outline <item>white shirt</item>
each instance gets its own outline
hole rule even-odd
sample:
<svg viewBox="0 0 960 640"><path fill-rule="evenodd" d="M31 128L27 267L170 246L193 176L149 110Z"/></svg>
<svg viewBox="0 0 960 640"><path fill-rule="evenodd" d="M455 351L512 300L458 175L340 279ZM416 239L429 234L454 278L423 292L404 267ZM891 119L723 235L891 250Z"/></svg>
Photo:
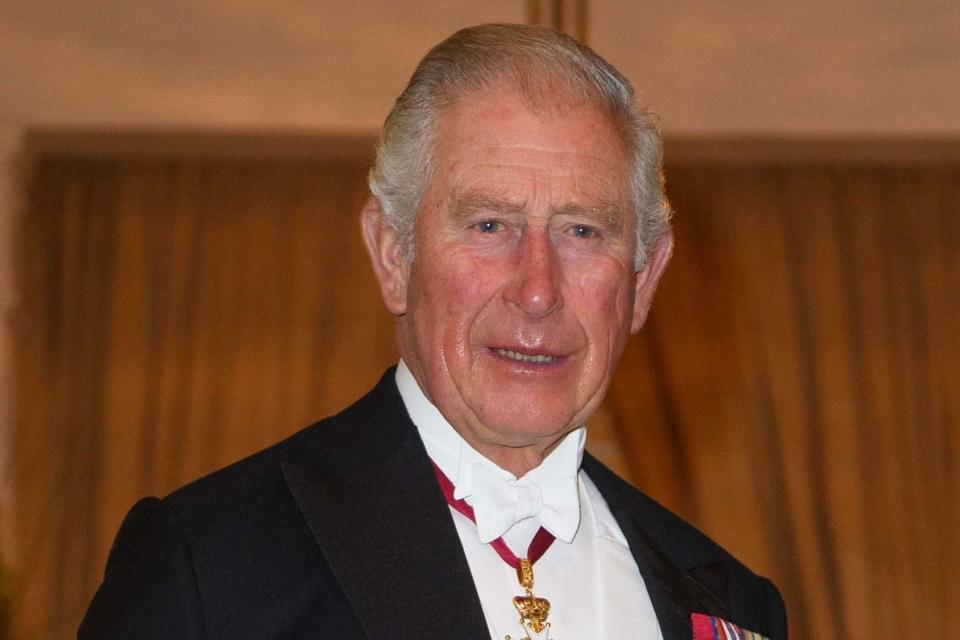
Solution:
<svg viewBox="0 0 960 640"><path fill-rule="evenodd" d="M554 640L662 640L662 634L645 585L624 536L601 494L581 469L578 474L580 506L580 525L571 541L556 540L534 566L534 595L550 600L549 633L539 638ZM512 602L514 596L525 595L517 580L516 573L491 546L480 541L475 523L451 507L450 511L470 568L492 640L503 640L507 635L515 640L527 637ZM507 479L514 479L513 475L497 466L474 449L459 435L424 394L402 360L397 368L396 382L408 413L423 439L428 454L456 487L458 478L470 476L466 471L474 463L484 464ZM585 440L585 428L581 427L568 434L537 469L547 464L573 465L572 469L579 469ZM518 556L523 556L539 525L533 517L516 523L502 538ZM523 478L536 477L536 469Z"/></svg>

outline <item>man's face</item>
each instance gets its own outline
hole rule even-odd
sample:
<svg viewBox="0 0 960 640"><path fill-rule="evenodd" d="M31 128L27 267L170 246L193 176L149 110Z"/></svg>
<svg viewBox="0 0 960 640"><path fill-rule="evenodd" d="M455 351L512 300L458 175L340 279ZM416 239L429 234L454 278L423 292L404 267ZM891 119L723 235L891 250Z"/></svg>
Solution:
<svg viewBox="0 0 960 640"><path fill-rule="evenodd" d="M617 132L599 109L582 105L532 112L523 100L508 91L487 91L462 99L439 119L436 141L436 172L417 215L414 259L398 267L392 296L384 288L388 306L398 315L398 343L401 354L429 398L466 440L482 451L496 446L549 448L559 437L583 423L602 400L628 335L641 326L650 297L641 291L634 268L635 224L627 154Z"/></svg>

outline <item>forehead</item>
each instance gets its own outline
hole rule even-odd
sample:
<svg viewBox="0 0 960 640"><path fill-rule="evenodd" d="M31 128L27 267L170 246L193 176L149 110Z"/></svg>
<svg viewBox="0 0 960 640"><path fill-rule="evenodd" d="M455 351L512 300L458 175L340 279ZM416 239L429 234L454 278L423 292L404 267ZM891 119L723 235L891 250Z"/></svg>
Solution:
<svg viewBox="0 0 960 640"><path fill-rule="evenodd" d="M595 105L556 96L540 108L512 90L491 89L470 94L458 100L439 117L435 131L435 185L449 188L465 187L461 182L493 182L487 189L498 185L508 188L511 181L551 181L568 189L585 192L598 191L595 195L607 200L629 198L630 170L629 156L620 128L614 125L609 115Z"/></svg>

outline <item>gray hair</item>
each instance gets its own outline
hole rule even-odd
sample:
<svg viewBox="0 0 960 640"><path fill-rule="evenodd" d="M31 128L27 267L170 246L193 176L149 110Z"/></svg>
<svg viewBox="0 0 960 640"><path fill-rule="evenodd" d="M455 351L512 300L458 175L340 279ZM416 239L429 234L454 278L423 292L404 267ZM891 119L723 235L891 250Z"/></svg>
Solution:
<svg viewBox="0 0 960 640"><path fill-rule="evenodd" d="M632 180L636 219L636 270L642 269L653 246L669 226L670 207L664 193L661 137L653 115L636 105L632 84L615 68L588 47L553 29L526 25L490 24L462 29L433 48L420 63L385 121L368 184L391 227L397 232L408 260L413 258L413 241L416 213L434 172L434 127L440 116L458 99L481 90L508 86L538 107L559 90L571 98L593 104L609 114L612 123L622 131L632 162Z"/></svg>

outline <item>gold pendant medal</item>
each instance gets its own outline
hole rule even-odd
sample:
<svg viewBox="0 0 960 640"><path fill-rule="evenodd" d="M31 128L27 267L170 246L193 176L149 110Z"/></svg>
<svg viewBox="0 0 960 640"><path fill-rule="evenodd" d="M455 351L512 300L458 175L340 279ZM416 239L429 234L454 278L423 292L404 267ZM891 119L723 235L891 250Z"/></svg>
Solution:
<svg viewBox="0 0 960 640"><path fill-rule="evenodd" d="M520 558L517 573L519 584L526 592L526 596L517 596L513 598L513 603L520 616L520 622L524 629L535 634L540 635L545 629L549 629L550 625L547 621L549 615L550 603L547 599L536 597L533 593L534 578L532 564L527 558ZM521 640L531 640L529 636Z"/></svg>

